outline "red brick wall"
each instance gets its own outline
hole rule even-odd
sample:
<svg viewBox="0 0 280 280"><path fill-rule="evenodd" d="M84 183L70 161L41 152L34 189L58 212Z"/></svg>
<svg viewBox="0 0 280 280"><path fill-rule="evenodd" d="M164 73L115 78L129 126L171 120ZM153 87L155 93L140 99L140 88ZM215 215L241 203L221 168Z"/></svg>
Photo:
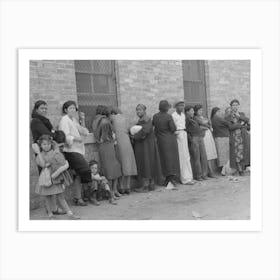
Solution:
<svg viewBox="0 0 280 280"><path fill-rule="evenodd" d="M213 107L217 106L223 109L223 110L228 107L231 100L237 98L240 102L240 110L244 112L250 117L250 60L210 60L206 62L205 68L206 76L206 86L208 101L208 109L210 113Z"/></svg>
<svg viewBox="0 0 280 280"><path fill-rule="evenodd" d="M135 113L136 104L142 103L147 106L147 113L151 116L158 111L159 100L166 99L173 103L175 99L184 98L182 68L182 61L163 61L165 60L157 61L158 60L130 61L125 60L123 61L117 61L116 65L118 93L118 99L121 110L128 116L131 123L135 122L137 119Z"/></svg>

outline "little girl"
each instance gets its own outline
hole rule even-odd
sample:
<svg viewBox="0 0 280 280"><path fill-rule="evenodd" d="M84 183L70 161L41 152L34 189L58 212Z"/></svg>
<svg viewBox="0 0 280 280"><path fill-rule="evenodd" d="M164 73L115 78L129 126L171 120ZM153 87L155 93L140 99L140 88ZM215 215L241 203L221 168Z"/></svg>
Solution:
<svg viewBox="0 0 280 280"><path fill-rule="evenodd" d="M37 165L44 169L45 168L49 168L52 185L48 186L44 186L37 184L35 191L38 194L45 197L47 210L49 219L54 219L51 207L52 200L52 196L56 195L59 202L66 212L69 218L75 220L81 218L78 216L73 214L66 201L63 194L65 186L62 182L61 174L68 169L69 165L57 147L51 136L47 135L43 135L38 139L39 146L34 150L38 155L36 158Z"/></svg>
<svg viewBox="0 0 280 280"><path fill-rule="evenodd" d="M104 189L107 193L109 197L109 203L114 204L112 205L117 205L117 204L114 199L114 197L110 188L108 181L105 177L100 175L98 172L98 163L94 160L92 160L89 164L91 171L93 181L93 185L92 196L93 194L95 200L96 196L96 193L99 188Z"/></svg>

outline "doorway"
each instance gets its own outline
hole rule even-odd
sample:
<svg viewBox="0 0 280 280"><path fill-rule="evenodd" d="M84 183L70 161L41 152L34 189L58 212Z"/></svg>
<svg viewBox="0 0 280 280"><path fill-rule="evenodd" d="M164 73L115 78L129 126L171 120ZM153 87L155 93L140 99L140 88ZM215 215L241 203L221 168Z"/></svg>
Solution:
<svg viewBox="0 0 280 280"><path fill-rule="evenodd" d="M184 93L184 98L186 105L191 105L193 106L198 104L202 105L205 116L207 116L207 99L206 94L205 71L205 60L182 60L183 73Z"/></svg>

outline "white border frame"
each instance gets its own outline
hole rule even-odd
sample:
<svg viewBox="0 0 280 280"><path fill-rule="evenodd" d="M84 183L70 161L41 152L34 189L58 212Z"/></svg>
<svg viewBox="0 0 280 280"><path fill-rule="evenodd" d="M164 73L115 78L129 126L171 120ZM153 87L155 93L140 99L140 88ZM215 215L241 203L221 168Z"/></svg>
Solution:
<svg viewBox="0 0 280 280"><path fill-rule="evenodd" d="M142 231L262 231L262 152L262 113L262 64L261 60L262 54L260 49L18 49L18 104L20 104L18 112L18 149L19 153L18 164L18 231L24 231ZM184 220L160 221L156 220L144 221L113 221L87 220L71 221L67 220L51 221L41 220L29 220L29 148L29 104L29 60L74 60L77 59L86 59L139 60L163 60L188 60L192 59L205 60L251 60L251 139L255 139L251 142L251 187L251 220L228 220L224 221L218 220Z"/></svg>

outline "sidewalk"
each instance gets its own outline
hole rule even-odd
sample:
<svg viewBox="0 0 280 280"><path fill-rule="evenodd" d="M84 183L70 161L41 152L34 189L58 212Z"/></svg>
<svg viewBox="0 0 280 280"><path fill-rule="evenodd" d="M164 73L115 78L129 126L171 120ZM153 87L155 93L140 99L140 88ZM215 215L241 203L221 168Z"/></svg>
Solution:
<svg viewBox="0 0 280 280"><path fill-rule="evenodd" d="M155 191L147 193L138 193L132 192L129 196L123 195L116 206L109 204L108 201L101 201L101 206L95 206L91 205L84 207L79 207L71 205L72 210L84 220L176 220L191 220L195 219L212 220L243 220L250 219L250 176L239 177L237 182L232 181L227 177L220 177L197 183L193 186L179 185L177 191L171 190L167 190L159 186ZM47 219L45 211L41 209L32 210L30 214L32 220ZM57 219L67 219L67 215L56 216Z"/></svg>

